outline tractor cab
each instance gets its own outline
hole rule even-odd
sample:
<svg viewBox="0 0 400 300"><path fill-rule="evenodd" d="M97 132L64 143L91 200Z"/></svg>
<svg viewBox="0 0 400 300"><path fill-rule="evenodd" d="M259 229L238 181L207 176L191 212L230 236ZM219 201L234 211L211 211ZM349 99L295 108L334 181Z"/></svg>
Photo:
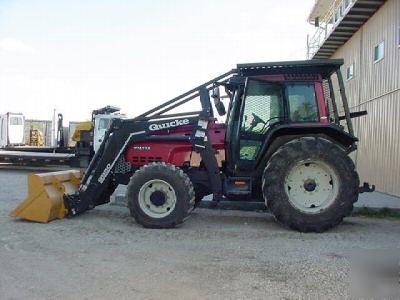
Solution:
<svg viewBox="0 0 400 300"><path fill-rule="evenodd" d="M255 177L262 172L263 167L275 149L297 135L311 135L317 133L340 143L347 152L354 150L357 139L353 136L353 131L350 116L348 112L347 101L344 91L340 93L341 103L340 110L345 112L344 116L338 117L338 108L333 89L333 75L335 75L338 86L343 84L339 68L342 61L329 60L324 62L318 61L294 62L255 64L238 64L238 74L230 78L227 82L222 84L230 97L230 101L225 122L226 132L226 164L228 173L232 175L241 176L249 175ZM346 124L340 124L340 120L346 120ZM218 95L214 90L212 95ZM221 102L214 99L215 103Z"/></svg>

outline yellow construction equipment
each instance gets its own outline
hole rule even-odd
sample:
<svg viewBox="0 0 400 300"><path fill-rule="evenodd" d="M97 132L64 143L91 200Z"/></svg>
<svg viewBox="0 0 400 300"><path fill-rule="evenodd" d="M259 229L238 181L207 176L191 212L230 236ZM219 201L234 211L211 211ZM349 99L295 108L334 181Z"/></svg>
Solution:
<svg viewBox="0 0 400 300"><path fill-rule="evenodd" d="M64 204L63 194L73 194L78 189L82 175L81 171L77 170L69 170L67 171L63 171L38 174L28 174L28 197L14 210L10 214L10 216L37 222L46 223L55 219L62 219L67 215L68 211Z"/></svg>
<svg viewBox="0 0 400 300"><path fill-rule="evenodd" d="M91 131L93 127L93 122L91 121L83 121L85 122L80 122L76 127L72 136L71 140L77 142L81 141L81 132L84 131Z"/></svg>
<svg viewBox="0 0 400 300"><path fill-rule="evenodd" d="M44 146L45 142L44 141L43 133L38 129L35 129L31 128L30 131L29 145L32 146Z"/></svg>

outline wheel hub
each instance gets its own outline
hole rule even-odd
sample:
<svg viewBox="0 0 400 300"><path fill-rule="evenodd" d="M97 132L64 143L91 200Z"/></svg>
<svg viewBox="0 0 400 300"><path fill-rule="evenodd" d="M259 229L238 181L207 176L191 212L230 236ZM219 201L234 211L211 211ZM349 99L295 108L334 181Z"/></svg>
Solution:
<svg viewBox="0 0 400 300"><path fill-rule="evenodd" d="M171 185L167 182L163 180L159 179L154 179L148 181L140 188L138 198L139 205L143 212L149 216L153 218L163 218L167 216L174 210L177 200L175 191Z"/></svg>
<svg viewBox="0 0 400 300"><path fill-rule="evenodd" d="M160 206L164 205L167 199L166 198L166 194L165 196L164 192L156 190L156 191L151 194L150 196L150 200L152 204L156 206Z"/></svg>
<svg viewBox="0 0 400 300"><path fill-rule="evenodd" d="M315 160L315 161L308 160L306 161L301 161L294 165L292 169L288 173L285 179L285 190L289 199L289 202L297 209L306 213L318 213L331 205L335 200L338 194L338 189L339 183L338 178L333 168L324 162Z"/></svg>
<svg viewBox="0 0 400 300"><path fill-rule="evenodd" d="M304 189L309 192L313 192L316 188L317 185L314 179L307 179L304 183Z"/></svg>

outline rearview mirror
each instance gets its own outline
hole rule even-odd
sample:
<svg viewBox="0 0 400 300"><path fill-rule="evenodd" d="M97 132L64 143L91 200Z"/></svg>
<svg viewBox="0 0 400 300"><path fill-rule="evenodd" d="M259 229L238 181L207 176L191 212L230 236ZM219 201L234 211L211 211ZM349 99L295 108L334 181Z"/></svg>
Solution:
<svg viewBox="0 0 400 300"><path fill-rule="evenodd" d="M220 91L218 86L214 86L212 90L212 94L211 96L214 100L215 101L219 101L220 99Z"/></svg>
<svg viewBox="0 0 400 300"><path fill-rule="evenodd" d="M220 93L219 86L214 86L211 97L213 98L215 107L219 115L222 116L226 114L225 106L224 105L222 101L221 103L220 97Z"/></svg>

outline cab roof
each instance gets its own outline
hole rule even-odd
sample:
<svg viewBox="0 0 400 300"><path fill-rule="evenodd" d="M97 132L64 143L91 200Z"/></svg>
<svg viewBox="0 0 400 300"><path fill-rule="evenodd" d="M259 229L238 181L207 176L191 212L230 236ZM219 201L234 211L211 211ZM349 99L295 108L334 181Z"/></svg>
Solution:
<svg viewBox="0 0 400 300"><path fill-rule="evenodd" d="M315 59L311 60L288 61L278 62L250 63L237 65L237 70L240 75L245 76L265 75L304 74L320 74L324 79L327 78L340 67L344 63L343 59Z"/></svg>

